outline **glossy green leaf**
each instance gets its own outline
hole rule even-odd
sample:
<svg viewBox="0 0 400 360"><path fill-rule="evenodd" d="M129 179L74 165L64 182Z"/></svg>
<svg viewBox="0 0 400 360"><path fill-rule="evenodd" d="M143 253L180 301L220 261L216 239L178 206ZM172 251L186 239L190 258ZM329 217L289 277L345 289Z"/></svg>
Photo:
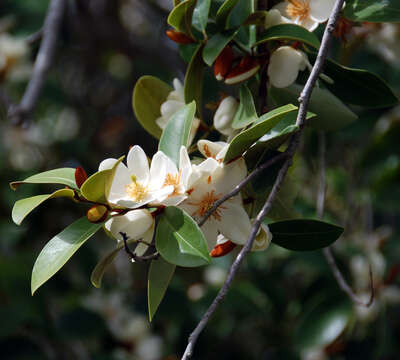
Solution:
<svg viewBox="0 0 400 360"><path fill-rule="evenodd" d="M400 23L400 2L397 0L348 0L345 7L344 12L345 17L352 20L356 21L379 22L389 22Z"/></svg>
<svg viewBox="0 0 400 360"><path fill-rule="evenodd" d="M384 80L377 75L366 70L349 68L330 60L326 60L323 73L330 77L335 83L326 82L325 85L330 91L344 102L369 108L389 107L398 104L399 100ZM315 56L312 55L309 57L315 59Z"/></svg>
<svg viewBox="0 0 400 360"><path fill-rule="evenodd" d="M197 50L194 54L188 66L185 76L184 89L184 93L185 103L187 104L193 101L196 101L197 113L200 119L201 117L202 102L203 82L203 78L204 64L202 58L202 51L203 47L199 46Z"/></svg>
<svg viewBox="0 0 400 360"><path fill-rule="evenodd" d="M107 201L105 194L108 177L112 176L112 172L111 168L106 170L100 171L95 173L88 178L81 187L81 193L86 199L91 201L96 202L106 203Z"/></svg>
<svg viewBox="0 0 400 360"><path fill-rule="evenodd" d="M46 184L60 184L65 185L73 189L78 189L75 180L75 168L60 168L58 169L51 170L37 174L31 176L22 181L15 181L10 183L10 187L15 190L22 184L37 184L41 183Z"/></svg>
<svg viewBox="0 0 400 360"><path fill-rule="evenodd" d="M196 4L196 0L185 0L173 8L169 15L167 20L168 24L175 28L178 31L187 34L188 36L192 36L191 29L193 12Z"/></svg>
<svg viewBox="0 0 400 360"><path fill-rule="evenodd" d="M83 217L76 221L50 240L44 247L36 260L32 271L31 286L32 295L42 285L61 269L62 267L79 248L104 225L102 223L94 224L88 221L86 217Z"/></svg>
<svg viewBox="0 0 400 360"><path fill-rule="evenodd" d="M155 77L151 76L143 76L136 82L133 94L133 108L135 115L139 122L146 131L156 138L160 138L162 132L161 128L156 124L156 119L161 116L160 109L163 102L165 102L169 94L173 89L167 84Z"/></svg>
<svg viewBox="0 0 400 360"><path fill-rule="evenodd" d="M149 319L151 322L164 296L175 271L176 265L170 263L166 261L161 257L156 260L153 260L150 265L148 277L148 307Z"/></svg>
<svg viewBox="0 0 400 360"><path fill-rule="evenodd" d="M244 0L239 0L235 5L231 12L229 13L228 20L228 27L231 28L237 28L243 25L246 20L255 10L254 5L254 1ZM242 31L248 32L248 28L244 27L243 27Z"/></svg>
<svg viewBox="0 0 400 360"><path fill-rule="evenodd" d="M255 122L258 118L254 103L253 97L251 92L245 84L240 87L240 103L232 123L232 127L235 129L240 129L245 127Z"/></svg>
<svg viewBox="0 0 400 360"><path fill-rule="evenodd" d="M49 194L39 195L19 200L14 204L12 211L12 218L14 222L18 225L20 225L26 216L38 206L45 201L49 199L60 197L65 197L74 198L74 191L70 189L61 189Z"/></svg>
<svg viewBox="0 0 400 360"><path fill-rule="evenodd" d="M329 131L334 131L342 128L357 120L358 116L353 112L339 99L327 89L315 87L312 94L309 106L309 111L317 115L316 117L308 122L308 126L312 127L318 130ZM296 104L303 88L303 86L297 84L293 84L286 88L277 88L271 87L270 94L277 104L280 105L291 103Z"/></svg>
<svg viewBox="0 0 400 360"><path fill-rule="evenodd" d="M273 235L272 242L280 246L290 250L303 251L317 250L329 246L339 238L343 232L343 228L326 222L308 219L297 219L293 220L286 220L268 224L270 230Z"/></svg>
<svg viewBox="0 0 400 360"><path fill-rule="evenodd" d="M103 276L108 266L112 264L119 252L123 247L124 246L122 242L121 243L117 248L116 248L111 251L102 258L97 264L93 270L90 279L93 286L100 289L101 285Z"/></svg>
<svg viewBox="0 0 400 360"><path fill-rule="evenodd" d="M321 301L314 306L309 311L304 314L295 332L295 343L298 350L300 351L313 348L323 348L332 343L341 335L348 325L352 317L353 310L352 305L348 299L344 296L339 297L331 297L326 300Z"/></svg>
<svg viewBox="0 0 400 360"><path fill-rule="evenodd" d="M226 163L232 160L241 155L253 144L269 131L275 126L289 113L297 110L297 107L290 104L278 108L271 111L265 114L257 120L257 122L251 127L240 133L234 137L230 144L224 160Z"/></svg>
<svg viewBox="0 0 400 360"><path fill-rule="evenodd" d="M179 45L179 54L182 59L187 63L189 64L194 54L197 50L199 46L197 43L193 43L191 44L183 44Z"/></svg>
<svg viewBox="0 0 400 360"><path fill-rule="evenodd" d="M158 251L165 260L175 265L187 267L194 267L204 265L210 262L210 258L206 241L203 234L195 221L184 211L178 207L170 206L165 209L159 220L156 232L156 247Z"/></svg>
<svg viewBox="0 0 400 360"><path fill-rule="evenodd" d="M210 8L211 0L197 0L197 2L193 12L193 17L192 21L193 25L196 29L200 31L204 31L205 30L207 25Z"/></svg>
<svg viewBox="0 0 400 360"><path fill-rule="evenodd" d="M226 0L220 7L217 12L216 19L217 23L224 27L225 27L226 23L227 20L230 13L231 12L238 1L239 0Z"/></svg>
<svg viewBox="0 0 400 360"><path fill-rule="evenodd" d="M211 66L222 51L229 43L233 38L237 32L237 30L229 30L222 32L220 32L214 35L209 39L204 47L202 54L204 62L208 65Z"/></svg>
<svg viewBox="0 0 400 360"><path fill-rule="evenodd" d="M291 24L279 24L266 29L263 33L258 36L257 41L253 46L256 46L262 43L274 40L291 40L298 41L311 46L318 49L320 45L319 39L317 37L314 33L310 32L303 27L297 25Z"/></svg>
<svg viewBox="0 0 400 360"><path fill-rule="evenodd" d="M178 165L179 164L180 150L181 146L188 146L189 137L190 131L194 117L196 108L195 102L194 101L183 107L174 114L169 121L162 134L159 144L159 150L162 151L172 160Z"/></svg>

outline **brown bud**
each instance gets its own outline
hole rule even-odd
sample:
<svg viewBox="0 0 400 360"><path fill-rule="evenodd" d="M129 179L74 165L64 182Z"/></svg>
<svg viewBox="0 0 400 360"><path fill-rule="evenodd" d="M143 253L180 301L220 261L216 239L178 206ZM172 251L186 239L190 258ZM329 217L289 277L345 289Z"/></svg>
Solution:
<svg viewBox="0 0 400 360"><path fill-rule="evenodd" d="M260 67L258 60L250 56L245 56L247 57L242 58L239 64L234 67L227 75L225 81L226 84L231 85L239 83L247 80L253 76L257 73Z"/></svg>
<svg viewBox="0 0 400 360"><path fill-rule="evenodd" d="M78 166L75 171L75 181L78 188L80 189L83 184L87 179L88 177L84 169L80 166Z"/></svg>
<svg viewBox="0 0 400 360"><path fill-rule="evenodd" d="M167 30L166 33L167 36L173 41L179 44L188 44L196 42L191 38L185 34L177 31L175 30Z"/></svg>
<svg viewBox="0 0 400 360"><path fill-rule="evenodd" d="M87 217L90 222L95 223L100 223L104 221L107 217L108 213L108 209L103 205L93 205L87 212Z"/></svg>
<svg viewBox="0 0 400 360"><path fill-rule="evenodd" d="M232 251L236 246L232 241L229 240L221 244L215 246L210 253L210 256L213 257L220 257L225 255Z"/></svg>
<svg viewBox="0 0 400 360"><path fill-rule="evenodd" d="M217 80L219 81L224 79L227 74L230 70L234 59L234 53L231 47L228 44L218 56L215 61L214 66L214 74Z"/></svg>

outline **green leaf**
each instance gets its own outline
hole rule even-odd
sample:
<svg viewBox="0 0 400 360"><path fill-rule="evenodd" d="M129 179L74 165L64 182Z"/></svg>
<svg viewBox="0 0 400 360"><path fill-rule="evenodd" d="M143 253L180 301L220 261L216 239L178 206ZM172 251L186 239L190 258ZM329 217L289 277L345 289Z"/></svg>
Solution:
<svg viewBox="0 0 400 360"><path fill-rule="evenodd" d="M187 267L194 267L204 265L210 263L210 258L206 241L203 234L195 221L184 211L178 207L170 206L165 209L159 220L156 232L156 247L158 251L165 260L175 265Z"/></svg>
<svg viewBox="0 0 400 360"><path fill-rule="evenodd" d="M204 47L202 54L204 62L208 65L211 66L222 51L229 43L237 33L237 30L228 30L223 32L220 32L214 35L209 39Z"/></svg>
<svg viewBox="0 0 400 360"><path fill-rule="evenodd" d="M12 218L15 224L20 225L26 216L38 206L45 201L49 199L60 197L67 197L74 198L74 191L70 189L61 189L49 194L39 195L19 200L15 203L12 212Z"/></svg>
<svg viewBox="0 0 400 360"><path fill-rule="evenodd" d="M240 129L245 127L255 122L258 118L254 103L253 97L251 92L245 84L240 87L240 102L239 106L232 123L232 127L235 129Z"/></svg>
<svg viewBox="0 0 400 360"><path fill-rule="evenodd" d="M191 44L180 44L179 47L179 54L182 59L187 63L189 64L194 54L197 50L199 46L197 43L193 43Z"/></svg>
<svg viewBox="0 0 400 360"><path fill-rule="evenodd" d="M163 152L178 166L179 165L180 151L181 145L188 147L189 136L196 109L195 101L183 107L174 114L168 122L162 134L159 144L159 150Z"/></svg>
<svg viewBox="0 0 400 360"><path fill-rule="evenodd" d="M88 200L95 202L106 203L107 201L105 194L106 186L108 179L112 174L111 168L106 170L100 171L95 173L88 178L81 187L81 194Z"/></svg>
<svg viewBox="0 0 400 360"><path fill-rule="evenodd" d="M184 88L184 93L185 103L188 104L194 100L196 103L198 118L202 118L201 114L202 104L203 78L204 64L201 56L203 47L199 46L197 50L194 54L188 66L185 77Z"/></svg>
<svg viewBox="0 0 400 360"><path fill-rule="evenodd" d="M225 156L224 162L228 162L243 154L248 148L258 140L275 126L289 113L297 110L297 107L290 104L278 108L271 111L265 114L257 120L257 121L253 126L237 135L233 139L230 144L227 152Z"/></svg>
<svg viewBox="0 0 400 360"><path fill-rule="evenodd" d="M61 168L52 170L40 173L29 177L22 181L15 181L10 183L10 187L15 190L22 184L28 184L26 183L35 184L43 183L46 184L60 184L65 185L73 189L78 190L75 180L75 168Z"/></svg>
<svg viewBox="0 0 400 360"><path fill-rule="evenodd" d="M256 43L252 46L256 46L262 43L275 40L291 40L298 41L311 46L317 49L319 48L320 44L319 40L315 34L311 32L300 26L292 24L279 24L281 25L276 25L269 28L259 35Z"/></svg>
<svg viewBox="0 0 400 360"><path fill-rule="evenodd" d="M196 0L185 0L173 8L169 15L167 20L168 24L175 28L178 31L184 33L192 38L191 25L192 27L192 18L194 9L196 4Z"/></svg>
<svg viewBox="0 0 400 360"><path fill-rule="evenodd" d="M352 306L349 300L345 296L339 297L331 297L318 303L311 308L310 311L306 312L302 318L295 332L295 343L298 350L300 351L313 348L323 348L336 340L341 335L348 325L352 316Z"/></svg>
<svg viewBox="0 0 400 360"><path fill-rule="evenodd" d="M86 217L83 217L76 221L50 240L42 250L35 262L32 272L31 285L32 296L38 288L42 285L61 269L61 268L82 245L103 226L103 223L95 224L89 222Z"/></svg>
<svg viewBox="0 0 400 360"><path fill-rule="evenodd" d="M221 25L224 29L229 15L238 1L239 0L226 0L220 7L217 12L216 18L216 22Z"/></svg>
<svg viewBox="0 0 400 360"><path fill-rule="evenodd" d="M161 256L160 258L151 262L148 277L148 305L149 319L151 322L164 296L175 271L176 266L175 265L165 261Z"/></svg>
<svg viewBox="0 0 400 360"><path fill-rule="evenodd" d="M315 87L312 93L309 106L309 111L317 115L315 118L309 121L308 126L312 127L318 130L329 131L333 131L338 130L348 125L358 119L358 116L349 109L349 108L327 89ZM284 88L277 88L271 87L270 94L277 104L281 105L289 103L297 103L298 99L303 88L303 86L296 84L292 84L291 86Z"/></svg>
<svg viewBox="0 0 400 360"><path fill-rule="evenodd" d="M207 25L210 8L211 0L197 0L197 3L194 9L192 22L194 27L201 32L205 30Z"/></svg>
<svg viewBox="0 0 400 360"><path fill-rule="evenodd" d="M173 89L167 84L155 77L151 76L142 76L135 84L132 101L133 101L133 108L135 115L139 122L146 131L156 138L160 138L162 130L156 123L156 119L161 116L160 109L163 102L165 102L169 94Z"/></svg>
<svg viewBox="0 0 400 360"><path fill-rule="evenodd" d="M235 5L231 12L229 13L228 20L228 27L231 28L237 28L243 25L247 18L255 11L254 6L254 1L244 0L239 0ZM241 29L246 32L249 30L245 27Z"/></svg>
<svg viewBox="0 0 400 360"><path fill-rule="evenodd" d="M397 0L348 0L346 2L346 6L344 10L344 14L347 18L355 21L380 22L392 22L396 23L400 22L400 2Z"/></svg>
<svg viewBox="0 0 400 360"><path fill-rule="evenodd" d="M399 100L384 80L377 75L366 70L349 68L330 60L326 60L323 73L331 78L334 82L333 84L326 82L325 85L329 90L339 98L346 103L371 108L389 107L398 104ZM315 60L316 56L314 54L309 56Z"/></svg>
<svg viewBox="0 0 400 360"><path fill-rule="evenodd" d="M270 230L273 235L272 242L287 249L297 251L306 251L317 250L329 246L340 237L343 232L343 228L332 224L321 221L308 219L296 219L294 220L286 220L268 224Z"/></svg>
<svg viewBox="0 0 400 360"><path fill-rule="evenodd" d="M90 279L93 286L100 289L101 285L103 276L108 266L111 265L114 260L119 252L123 247L125 245L121 244L115 249L114 249L104 256L97 264L93 270Z"/></svg>

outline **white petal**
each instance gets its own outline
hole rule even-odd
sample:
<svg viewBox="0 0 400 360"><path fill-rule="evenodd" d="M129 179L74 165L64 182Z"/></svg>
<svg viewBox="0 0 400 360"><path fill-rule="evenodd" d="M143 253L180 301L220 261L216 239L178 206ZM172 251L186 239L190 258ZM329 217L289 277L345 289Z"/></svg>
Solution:
<svg viewBox="0 0 400 360"><path fill-rule="evenodd" d="M198 140L197 145L199 150L204 156L208 158L210 157L215 159L218 154L227 144L228 143L222 142L214 142L207 140Z"/></svg>
<svg viewBox="0 0 400 360"><path fill-rule="evenodd" d="M236 186L246 177L247 173L247 167L244 158L239 158L239 159L231 163L219 168L211 175L213 183L216 189L217 193L225 194L229 192Z"/></svg>
<svg viewBox="0 0 400 360"><path fill-rule="evenodd" d="M233 242L240 245L244 245L248 239L251 229L251 223L247 213L242 206L232 202L226 201L222 206L226 207L220 211L222 216L221 221L217 222L218 229L222 234Z"/></svg>
<svg viewBox="0 0 400 360"><path fill-rule="evenodd" d="M210 252L215 246L217 241L218 230L217 225L217 222L212 219L210 219L206 221L206 222L201 228L202 231L207 242L208 248Z"/></svg>
<svg viewBox="0 0 400 360"><path fill-rule="evenodd" d="M315 21L321 23L321 22L325 22L329 17L333 9L335 2L335 0L310 0L309 7L310 5L310 17Z"/></svg>
<svg viewBox="0 0 400 360"><path fill-rule="evenodd" d="M254 241L251 251L262 251L266 249L267 249L271 242L272 238L272 234L269 229L267 225L262 223L260 227L259 233L257 235Z"/></svg>
<svg viewBox="0 0 400 360"><path fill-rule="evenodd" d="M137 256L142 256L147 250L148 249L148 245L144 244L146 243L149 244L151 244L153 238L154 232L154 222L151 227L144 233L141 240L145 243L139 243L135 249L135 254L139 255Z"/></svg>
<svg viewBox="0 0 400 360"><path fill-rule="evenodd" d="M130 174L135 176L137 181L143 184L147 184L150 174L149 169L149 165L147 157L145 153L141 147L135 144L130 150L127 157L127 164Z"/></svg>
<svg viewBox="0 0 400 360"><path fill-rule="evenodd" d="M156 124L162 129L164 129L166 126L168 122L169 118L162 116L156 119Z"/></svg>
<svg viewBox="0 0 400 360"><path fill-rule="evenodd" d="M118 200L127 196L126 190L126 186L130 184L131 180L130 175L128 169L124 164L120 163L117 167L113 180L108 198L108 201L117 204Z"/></svg>
<svg viewBox="0 0 400 360"><path fill-rule="evenodd" d="M281 14L283 16L287 18L289 17L289 16L286 11L289 4L289 2L287 1L283 1L272 7L271 10L278 10Z"/></svg>
<svg viewBox="0 0 400 360"><path fill-rule="evenodd" d="M184 106L184 103L180 101L172 100L168 100L162 104L160 110L161 113L163 117L169 118L173 116L172 115Z"/></svg>
<svg viewBox="0 0 400 360"><path fill-rule="evenodd" d="M117 161L118 160L113 158L109 158L104 160L99 164L99 171L107 170L112 168Z"/></svg>
<svg viewBox="0 0 400 360"><path fill-rule="evenodd" d="M298 26L299 25L307 29L307 30L311 32L315 30L318 27L319 23L319 22L314 20L310 17L308 17L298 22Z"/></svg>
<svg viewBox="0 0 400 360"><path fill-rule="evenodd" d="M187 195L173 195L175 196L170 196L166 198L166 199L162 201L162 205L167 206L177 206L187 199Z"/></svg>
<svg viewBox="0 0 400 360"><path fill-rule="evenodd" d="M180 181L183 186L184 186L186 192L186 190L188 185L189 179L192 173L192 167L189 156L187 150L185 146L181 146L180 152L179 169L181 173L181 177Z"/></svg>
<svg viewBox="0 0 400 360"><path fill-rule="evenodd" d="M239 105L238 101L232 96L229 96L222 100L215 113L213 120L214 127L223 134L228 135L233 131L232 126L231 126L236 113L237 109ZM227 134L224 133L227 132Z"/></svg>
<svg viewBox="0 0 400 360"><path fill-rule="evenodd" d="M283 20L281 12L277 9L276 8L272 8L267 14L265 18L265 28L268 28L283 23Z"/></svg>
<svg viewBox="0 0 400 360"><path fill-rule="evenodd" d="M168 173L174 176L178 174L177 168L174 162L167 156L161 151L158 151L153 157L150 170L150 181L149 186L153 192L153 190L157 190L162 188L165 182Z"/></svg>
<svg viewBox="0 0 400 360"><path fill-rule="evenodd" d="M188 145L192 144L193 141L196 135L197 131L198 128L200 124L200 120L199 119L195 117L192 122L192 126L190 130L188 142Z"/></svg>
<svg viewBox="0 0 400 360"><path fill-rule="evenodd" d="M272 85L278 88L283 88L288 86L292 84L296 79L298 75L299 69L303 62L304 61L303 56L300 51L298 51L288 46L283 46L274 51L270 58L270 62L268 68L268 75Z"/></svg>

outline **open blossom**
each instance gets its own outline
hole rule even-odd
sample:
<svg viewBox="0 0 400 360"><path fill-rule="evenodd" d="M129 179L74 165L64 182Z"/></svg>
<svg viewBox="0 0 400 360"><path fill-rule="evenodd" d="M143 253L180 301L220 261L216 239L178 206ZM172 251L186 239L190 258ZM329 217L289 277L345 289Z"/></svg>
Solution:
<svg viewBox="0 0 400 360"><path fill-rule="evenodd" d="M184 94L184 88L182 84L178 79L174 79L173 82L174 90L170 92L165 102L161 106L160 111L162 116L158 118L156 120L157 125L163 130L172 116L185 105ZM199 119L195 117L192 123L192 127L189 136L189 144L193 141L200 123Z"/></svg>
<svg viewBox="0 0 400 360"><path fill-rule="evenodd" d="M182 147L180 153L180 163L179 170L169 157L166 156L163 152L159 151L154 155L150 166L146 155L140 146L133 146L129 152L127 158L127 167L122 162L117 166L108 197L110 203L133 209L148 204L161 205L175 205L184 200L187 182L191 172L191 167L189 158L185 147ZM99 169L102 170L113 167L117 159L106 159L100 165Z"/></svg>
<svg viewBox="0 0 400 360"><path fill-rule="evenodd" d="M214 126L220 133L224 135L229 136L233 135L236 131L236 130L232 128L232 123L239 105L238 101L232 96L228 96L222 100L217 109L214 116L213 120Z"/></svg>
<svg viewBox="0 0 400 360"><path fill-rule="evenodd" d="M303 27L310 31L314 31L320 23L327 21L332 11L335 1L336 0L288 0L279 3L272 8L274 10L279 10L282 16L282 22L290 22ZM276 14L274 20L276 23Z"/></svg>
<svg viewBox="0 0 400 360"><path fill-rule="evenodd" d="M294 83L298 75L299 71L302 71L306 69L306 67L311 67L305 54L304 53L289 46L282 46L273 52L270 58L270 62L268 66L268 73L269 79L272 85L278 88L282 88L287 87Z"/></svg>

